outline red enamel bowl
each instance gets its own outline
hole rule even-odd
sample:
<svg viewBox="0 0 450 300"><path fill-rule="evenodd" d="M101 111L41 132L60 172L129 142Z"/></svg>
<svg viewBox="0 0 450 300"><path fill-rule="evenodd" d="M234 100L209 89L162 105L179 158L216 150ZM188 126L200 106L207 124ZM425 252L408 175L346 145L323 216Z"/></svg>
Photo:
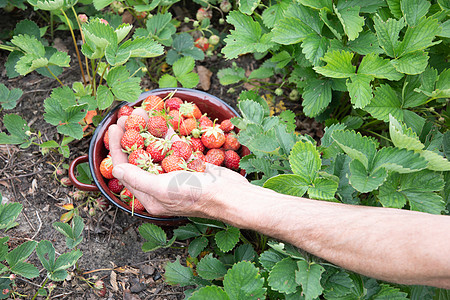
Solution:
<svg viewBox="0 0 450 300"><path fill-rule="evenodd" d="M183 101L192 102L196 104L202 112L207 114L212 120L216 119L220 122L225 119L240 116L232 107L220 99L208 93L192 89L180 88L165 88L163 89L157 89L142 93L136 102L132 103L122 103L112 110L102 121L96 129L91 140L89 150L89 155L81 156L72 161L69 168L69 176L75 187L81 190L88 191L100 191L112 204L125 211L131 214L132 212L129 206L112 193L107 186L107 182L100 173L100 162L107 156L108 152L103 143L103 138L109 126L117 122L117 114L120 107L124 105L128 105L132 107L140 106L141 102L150 95L155 95L163 98L175 91L173 96L181 98ZM178 225L186 222L188 220L183 217L161 216L155 216L145 212L138 212L134 211L133 215L146 221L160 225L171 226ZM84 162L89 162L89 167L95 184L85 184L78 181L75 175L76 166ZM242 156L250 153L247 148L242 147L245 153L241 153Z"/></svg>

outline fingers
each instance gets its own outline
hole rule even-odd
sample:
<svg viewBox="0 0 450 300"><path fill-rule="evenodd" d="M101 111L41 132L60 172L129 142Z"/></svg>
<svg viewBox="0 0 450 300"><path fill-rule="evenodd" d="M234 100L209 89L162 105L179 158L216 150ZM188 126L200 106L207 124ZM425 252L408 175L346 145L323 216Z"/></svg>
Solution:
<svg viewBox="0 0 450 300"><path fill-rule="evenodd" d="M108 131L109 139L110 152L113 162L113 166L116 166L120 164L127 163L128 161L127 154L122 151L121 143L121 139L123 135L124 131L120 126L114 124L109 127Z"/></svg>
<svg viewBox="0 0 450 300"><path fill-rule="evenodd" d="M244 183L248 183L247 179L239 173L224 167L217 166L209 163L205 163L207 167L205 172L216 178L225 178L238 181Z"/></svg>

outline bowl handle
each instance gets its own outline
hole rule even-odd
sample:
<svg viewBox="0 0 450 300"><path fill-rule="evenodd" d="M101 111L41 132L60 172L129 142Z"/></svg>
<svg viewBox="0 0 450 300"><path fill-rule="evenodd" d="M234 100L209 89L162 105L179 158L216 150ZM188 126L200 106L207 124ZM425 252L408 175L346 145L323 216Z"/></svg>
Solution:
<svg viewBox="0 0 450 300"><path fill-rule="evenodd" d="M85 191L99 191L98 187L96 185L90 184L86 184L79 181L78 180L75 175L75 167L81 163L87 162L89 161L89 157L88 155L84 155L74 159L70 164L69 168L68 175L74 186L79 189Z"/></svg>

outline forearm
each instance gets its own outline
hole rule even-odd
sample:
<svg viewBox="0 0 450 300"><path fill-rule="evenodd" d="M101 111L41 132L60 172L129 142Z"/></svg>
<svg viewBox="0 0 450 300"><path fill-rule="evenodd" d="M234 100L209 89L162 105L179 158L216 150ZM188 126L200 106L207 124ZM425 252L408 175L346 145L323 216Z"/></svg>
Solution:
<svg viewBox="0 0 450 300"><path fill-rule="evenodd" d="M285 241L339 266L375 278L398 283L431 285L450 288L450 232L450 218L446 216L438 216L402 210L360 206L355 206L288 196L275 193L259 187L250 185L238 191L230 189L219 194L215 208L204 213L213 218L220 219L237 227L251 229Z"/></svg>

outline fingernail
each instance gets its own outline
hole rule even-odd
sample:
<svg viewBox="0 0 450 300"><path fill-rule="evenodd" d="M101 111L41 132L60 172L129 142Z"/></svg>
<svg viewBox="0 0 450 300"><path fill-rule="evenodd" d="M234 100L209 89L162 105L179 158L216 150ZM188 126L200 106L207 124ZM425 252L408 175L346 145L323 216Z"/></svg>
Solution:
<svg viewBox="0 0 450 300"><path fill-rule="evenodd" d="M123 169L120 165L113 168L113 176L118 179L119 179L119 180L123 178L124 174L124 170Z"/></svg>

